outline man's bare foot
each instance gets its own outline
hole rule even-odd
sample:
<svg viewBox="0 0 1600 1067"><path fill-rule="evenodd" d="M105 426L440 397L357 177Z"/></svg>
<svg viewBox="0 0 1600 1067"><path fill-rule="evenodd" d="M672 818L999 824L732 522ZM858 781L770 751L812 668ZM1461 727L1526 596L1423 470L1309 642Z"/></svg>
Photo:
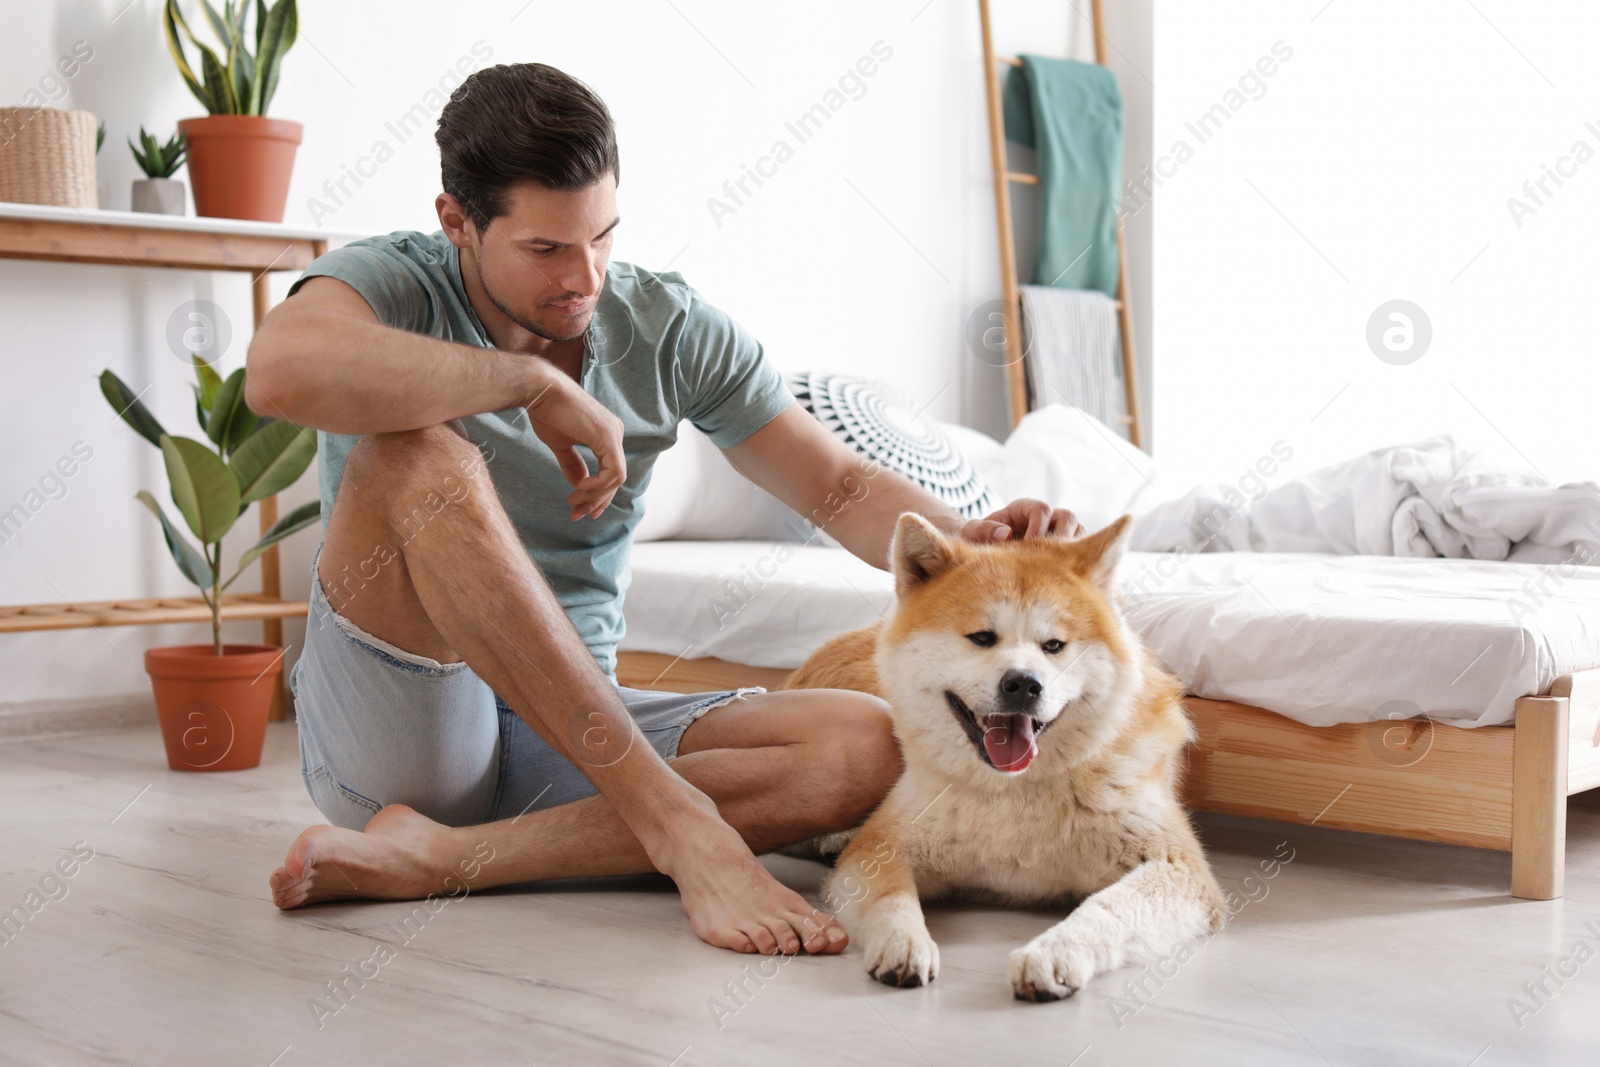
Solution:
<svg viewBox="0 0 1600 1067"><path fill-rule="evenodd" d="M291 846L284 864L269 877L274 905L285 910L327 900L351 898L411 900L449 891L445 881L451 872L450 861L438 856L435 839L449 829L402 804L383 807L361 832L323 824L304 831Z"/></svg>
<svg viewBox="0 0 1600 1067"><path fill-rule="evenodd" d="M815 954L836 954L846 947L849 937L832 915L812 907L802 896L778 882L755 857L738 833L716 815L714 805L709 819L703 812L679 811L684 817L674 840L656 866L674 879L679 889L684 910L696 935L709 944L742 952L794 954L802 949Z"/></svg>
<svg viewBox="0 0 1600 1067"><path fill-rule="evenodd" d="M811 907L802 896L779 883L756 858L739 834L718 816L714 803L695 789L678 809L675 837L651 853L658 868L675 880L694 933L710 944L742 952L834 954L846 948L848 936L832 915ZM274 904L285 910L323 901L341 899L416 900L434 893L456 895L473 874L470 861L456 862L460 844L450 841L450 828L398 803L381 809L361 832L327 825L315 826L302 833L270 880Z"/></svg>

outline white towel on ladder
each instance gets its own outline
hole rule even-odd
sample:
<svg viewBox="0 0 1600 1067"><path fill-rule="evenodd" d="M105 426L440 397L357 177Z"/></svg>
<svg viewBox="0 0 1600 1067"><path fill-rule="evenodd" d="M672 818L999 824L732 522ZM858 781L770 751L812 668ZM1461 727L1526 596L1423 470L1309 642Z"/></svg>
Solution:
<svg viewBox="0 0 1600 1067"><path fill-rule="evenodd" d="M1115 302L1097 290L1071 290L1046 286L1020 285L1026 371L1030 411L1052 403L1066 403L1084 411L1126 436L1126 391L1122 378L1120 339Z"/></svg>

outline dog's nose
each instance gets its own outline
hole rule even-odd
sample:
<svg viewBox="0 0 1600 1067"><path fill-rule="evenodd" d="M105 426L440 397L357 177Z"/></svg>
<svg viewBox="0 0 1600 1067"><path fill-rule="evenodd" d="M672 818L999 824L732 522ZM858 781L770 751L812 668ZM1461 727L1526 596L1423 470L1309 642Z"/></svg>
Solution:
<svg viewBox="0 0 1600 1067"><path fill-rule="evenodd" d="M1011 669L1004 674L1000 682L1000 699L1003 706L1013 711L1030 711L1037 702L1043 689L1043 682L1038 674L1020 669Z"/></svg>

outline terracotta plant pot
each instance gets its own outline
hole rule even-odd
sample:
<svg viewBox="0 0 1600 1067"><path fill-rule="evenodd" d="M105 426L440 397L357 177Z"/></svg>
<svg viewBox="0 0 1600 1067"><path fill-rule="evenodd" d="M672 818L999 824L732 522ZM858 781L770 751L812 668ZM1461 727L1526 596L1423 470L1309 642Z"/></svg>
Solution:
<svg viewBox="0 0 1600 1067"><path fill-rule="evenodd" d="M296 122L257 116L215 115L181 120L177 127L189 140L187 163L197 215L274 222L282 221L295 154L302 137L302 126Z"/></svg>
<svg viewBox="0 0 1600 1067"><path fill-rule="evenodd" d="M283 650L272 646L248 645L224 645L224 656L216 656L210 643L149 649L145 654L145 668L151 679L169 766L176 771L218 771L247 769L259 766L276 678L281 671Z"/></svg>

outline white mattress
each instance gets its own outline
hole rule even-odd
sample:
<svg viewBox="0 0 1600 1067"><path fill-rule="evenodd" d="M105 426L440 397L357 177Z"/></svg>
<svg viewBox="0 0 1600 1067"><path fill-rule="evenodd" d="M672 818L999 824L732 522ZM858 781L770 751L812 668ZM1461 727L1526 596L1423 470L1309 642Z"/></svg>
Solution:
<svg viewBox="0 0 1600 1067"><path fill-rule="evenodd" d="M1600 568L1572 566L1564 577L1555 567L1467 560L1300 554L1212 553L1189 557L1133 553L1122 564L1123 608L1134 627L1195 695L1263 706L1311 725L1380 720L1425 712L1437 721L1463 727L1509 723L1517 696L1544 692L1562 674L1600 666ZM893 604L892 578L841 549L754 541L657 541L634 544L623 650L718 658L764 667L794 668L834 634L876 622Z"/></svg>

